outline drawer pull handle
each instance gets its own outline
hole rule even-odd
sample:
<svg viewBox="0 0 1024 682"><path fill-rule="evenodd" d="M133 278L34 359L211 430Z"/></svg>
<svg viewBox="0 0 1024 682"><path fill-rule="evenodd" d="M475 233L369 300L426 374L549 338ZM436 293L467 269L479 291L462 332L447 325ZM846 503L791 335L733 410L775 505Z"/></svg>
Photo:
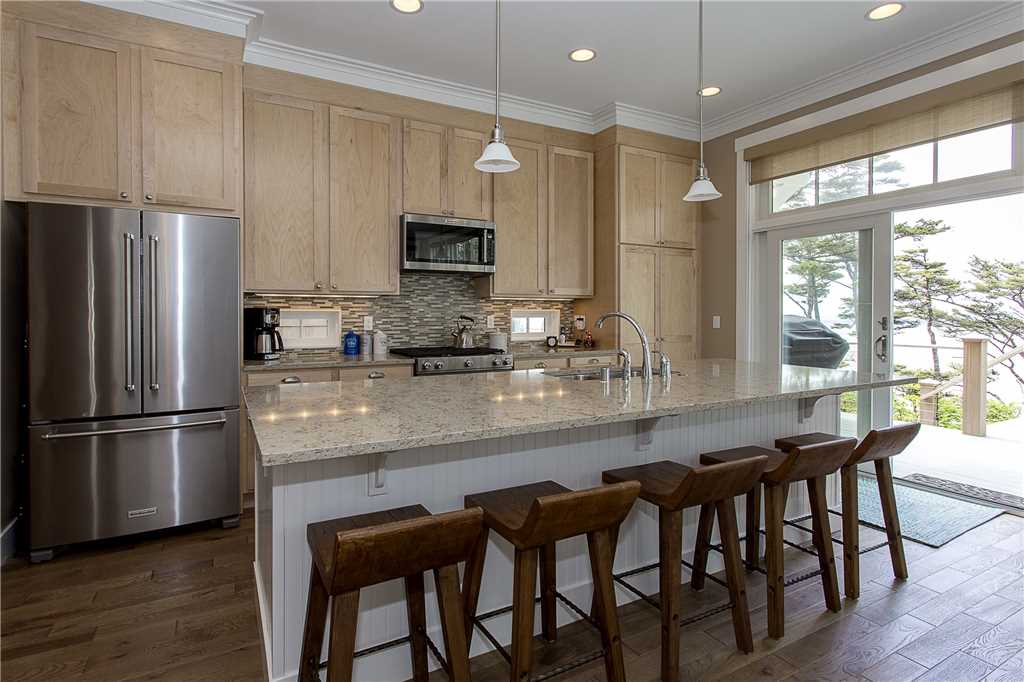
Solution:
<svg viewBox="0 0 1024 682"><path fill-rule="evenodd" d="M283 384L296 384L302 382L299 376L289 376L282 379L281 382Z"/></svg>
<svg viewBox="0 0 1024 682"><path fill-rule="evenodd" d="M385 377L385 373L381 371L371 371L368 375L368 379L379 379Z"/></svg>
<svg viewBox="0 0 1024 682"><path fill-rule="evenodd" d="M588 361L590 365L591 364L598 364L600 363L600 359L598 358L592 358Z"/></svg>
<svg viewBox="0 0 1024 682"><path fill-rule="evenodd" d="M546 362L540 361L542 362L538 362L535 364L535 368L546 368L547 366Z"/></svg>

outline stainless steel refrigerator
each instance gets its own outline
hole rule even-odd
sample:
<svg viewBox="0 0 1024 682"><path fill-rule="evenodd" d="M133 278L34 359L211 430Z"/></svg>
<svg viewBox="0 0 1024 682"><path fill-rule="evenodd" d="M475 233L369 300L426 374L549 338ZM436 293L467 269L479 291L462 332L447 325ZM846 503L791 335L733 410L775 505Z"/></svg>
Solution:
<svg viewBox="0 0 1024 682"><path fill-rule="evenodd" d="M49 558L56 546L221 518L230 523L240 512L239 475L239 227L237 219L79 206L28 204L27 228L29 439L28 458L30 547L34 561Z"/></svg>

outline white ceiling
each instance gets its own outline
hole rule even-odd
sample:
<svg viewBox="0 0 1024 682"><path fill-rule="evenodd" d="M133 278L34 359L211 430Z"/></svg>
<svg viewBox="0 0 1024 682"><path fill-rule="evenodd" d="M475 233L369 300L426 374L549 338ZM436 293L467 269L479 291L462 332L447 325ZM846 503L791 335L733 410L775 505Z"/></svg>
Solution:
<svg viewBox="0 0 1024 682"><path fill-rule="evenodd" d="M905 11L890 19L874 23L863 18L874 1L707 0L705 4L705 82L722 86L723 94L705 100L705 119L715 135L864 84L998 36L1021 30L1022 3L973 0L905 0ZM687 137L696 116L697 5L695 1L610 0L506 0L502 4L502 92L528 101L511 100L505 114L557 124L557 115L596 118L614 102L642 110L640 127L676 126ZM386 0L274 1L165 3L147 3L165 12L170 4L202 9L209 14L240 12L249 23L248 61L489 111L492 107L484 91L493 91L493 38L494 2L490 0L425 0L422 12L407 16L394 11ZM582 65L568 61L568 51L581 46L595 48L598 59ZM135 11L146 2L130 2L119 6Z"/></svg>

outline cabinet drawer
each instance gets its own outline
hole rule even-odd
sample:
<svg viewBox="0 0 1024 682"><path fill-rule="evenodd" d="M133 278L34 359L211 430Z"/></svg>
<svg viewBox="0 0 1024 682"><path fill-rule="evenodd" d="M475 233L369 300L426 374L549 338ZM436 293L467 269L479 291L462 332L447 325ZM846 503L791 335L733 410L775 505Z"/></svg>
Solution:
<svg viewBox="0 0 1024 682"><path fill-rule="evenodd" d="M337 381L336 370L329 369L315 369L305 370L253 372L247 373L247 386L263 386L281 383L294 383L291 379L296 378L303 383Z"/></svg>
<svg viewBox="0 0 1024 682"><path fill-rule="evenodd" d="M534 358L532 359L516 359L514 363L514 369L518 370L525 369L564 369L569 367L569 358Z"/></svg>
<svg viewBox="0 0 1024 682"><path fill-rule="evenodd" d="M569 367L573 368L580 367L605 366L617 364L617 356L611 355L606 356L593 356L569 359Z"/></svg>
<svg viewBox="0 0 1024 682"><path fill-rule="evenodd" d="M343 381L354 381L371 379L398 378L404 378L413 376L413 369L411 365L400 365L396 366L369 367L363 368L345 368L340 370L340 379Z"/></svg>

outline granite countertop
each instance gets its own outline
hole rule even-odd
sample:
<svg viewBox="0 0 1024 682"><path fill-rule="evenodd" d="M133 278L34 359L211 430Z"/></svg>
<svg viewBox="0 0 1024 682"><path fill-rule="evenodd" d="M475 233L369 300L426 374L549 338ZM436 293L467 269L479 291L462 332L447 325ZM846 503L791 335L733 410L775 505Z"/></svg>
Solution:
<svg viewBox="0 0 1024 682"><path fill-rule="evenodd" d="M267 466L393 451L440 444L462 442L735 407L767 402L836 395L847 391L914 383L912 376L879 381L852 371L788 366L779 367L734 361L706 359L673 363L679 374L666 383L657 377L647 387L637 377L629 381L578 381L550 376L539 370L404 378L385 381L307 383L245 388L244 395L263 466Z"/></svg>
<svg viewBox="0 0 1024 682"><path fill-rule="evenodd" d="M244 361L243 370L248 372L334 368L409 365L414 363L414 359L388 354L382 357L374 356L346 356L339 351L325 351L320 352L287 356L279 360L266 362L252 361Z"/></svg>

